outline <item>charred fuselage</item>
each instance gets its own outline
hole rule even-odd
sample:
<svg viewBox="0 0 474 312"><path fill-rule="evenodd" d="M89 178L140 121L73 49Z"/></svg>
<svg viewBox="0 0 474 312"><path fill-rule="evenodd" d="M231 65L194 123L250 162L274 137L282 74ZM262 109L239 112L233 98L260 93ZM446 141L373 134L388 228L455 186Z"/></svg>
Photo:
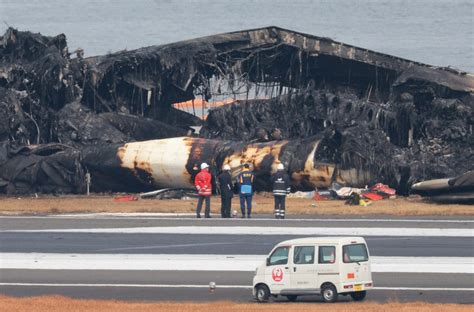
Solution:
<svg viewBox="0 0 474 312"><path fill-rule="evenodd" d="M158 187L191 185L194 165L204 161L212 163L216 171L225 163L230 164L235 175L243 163L252 163L257 175L257 190L269 190L268 179L278 161L285 164L291 176L293 190L308 190L338 182L360 187L372 182L384 182L406 195L412 184L420 180L456 176L473 168L474 75L457 70L439 68L345 44L330 39L271 27L216 35L164 45L87 58L78 50L74 59L67 49L65 36L48 37L11 28L0 39L0 167L0 192L10 193L21 192L84 192L83 173L91 172L95 190L141 191ZM176 108L172 104L198 98L207 101L231 97L232 104L209 110L206 121ZM199 136L191 136L190 126L202 126Z"/></svg>

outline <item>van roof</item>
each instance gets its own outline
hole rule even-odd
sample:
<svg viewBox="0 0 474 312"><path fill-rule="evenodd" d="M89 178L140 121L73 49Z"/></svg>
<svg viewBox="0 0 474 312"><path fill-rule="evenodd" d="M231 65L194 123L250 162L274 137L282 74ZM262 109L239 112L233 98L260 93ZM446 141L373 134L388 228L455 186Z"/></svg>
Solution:
<svg viewBox="0 0 474 312"><path fill-rule="evenodd" d="M300 238L283 241L278 244L279 246L282 245L305 244L349 244L354 242L361 243L365 243L365 241L363 237L307 237L305 238Z"/></svg>

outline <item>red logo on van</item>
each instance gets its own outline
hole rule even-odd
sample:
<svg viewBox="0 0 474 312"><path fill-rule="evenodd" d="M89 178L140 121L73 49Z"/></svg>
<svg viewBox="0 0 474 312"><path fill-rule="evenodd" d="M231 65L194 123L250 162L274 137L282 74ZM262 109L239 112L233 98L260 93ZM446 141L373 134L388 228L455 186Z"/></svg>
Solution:
<svg viewBox="0 0 474 312"><path fill-rule="evenodd" d="M275 282L279 282L282 281L283 277L283 270L280 268L274 268L272 272L272 277Z"/></svg>

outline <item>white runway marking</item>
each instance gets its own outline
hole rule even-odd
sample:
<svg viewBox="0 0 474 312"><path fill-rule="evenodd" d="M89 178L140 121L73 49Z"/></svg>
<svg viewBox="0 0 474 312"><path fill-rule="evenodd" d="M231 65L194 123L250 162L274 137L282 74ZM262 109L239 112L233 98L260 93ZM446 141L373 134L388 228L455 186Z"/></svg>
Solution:
<svg viewBox="0 0 474 312"><path fill-rule="evenodd" d="M82 214L69 214L38 216L0 216L0 219L56 219L90 219L113 220L121 219L136 220L194 220L195 213L86 213ZM292 222L296 221L303 222L311 221L320 222L369 222L410 223L474 223L474 220L444 219L388 219L391 217L387 217L387 219L375 218L299 218L295 219L289 218L283 221L278 222ZM233 219L223 219L217 214L210 214L215 217L212 222L227 221L244 222L267 221L275 221L274 217L266 218L255 218L250 220L237 218Z"/></svg>
<svg viewBox="0 0 474 312"><path fill-rule="evenodd" d="M17 286L40 287L119 287L142 288L201 288L208 289L210 285L192 285L160 284L74 284L60 283L62 284L54 283L0 283L0 286ZM418 287L374 287L373 290L400 290L423 291L474 291L474 288L434 288L426 287L428 288ZM221 289L252 289L252 285L216 285L216 290Z"/></svg>
<svg viewBox="0 0 474 312"><path fill-rule="evenodd" d="M203 243L183 244L161 245L152 245L148 246L132 247L112 248L100 249L97 251L116 251L133 250L137 250L158 249L168 249L172 248L191 247L196 247L222 245L228 245L233 243L231 242L223 242L217 243Z"/></svg>
<svg viewBox="0 0 474 312"><path fill-rule="evenodd" d="M209 285L187 285L165 284L85 284L49 283L0 283L0 286L23 286L46 287L116 287L149 288L209 288ZM252 286L244 285L217 285L216 288L231 288L252 289Z"/></svg>
<svg viewBox="0 0 474 312"><path fill-rule="evenodd" d="M238 255L178 254L68 254L46 253L0 253L0 269L37 269L60 270L146 270L169 271L236 271L249 272L254 271L256 267L264 262L266 255ZM419 273L455 273L474 274L474 257L371 257L372 272L388 273L392 272Z"/></svg>
<svg viewBox="0 0 474 312"><path fill-rule="evenodd" d="M444 288L428 287L424 288L418 287L375 287L372 289L377 290L404 290L423 291L474 291L474 288Z"/></svg>
<svg viewBox="0 0 474 312"><path fill-rule="evenodd" d="M174 226L172 227L143 227L121 228L97 228L75 229L52 229L30 230L5 230L0 232L45 233L100 233L135 234L196 234L219 235L314 235L330 236L332 235L339 236L389 236L404 237L408 236L417 237L423 236L440 237L474 237L474 229L440 228L400 228L392 227L388 228L376 227L273 227L263 226L259 227L243 226Z"/></svg>

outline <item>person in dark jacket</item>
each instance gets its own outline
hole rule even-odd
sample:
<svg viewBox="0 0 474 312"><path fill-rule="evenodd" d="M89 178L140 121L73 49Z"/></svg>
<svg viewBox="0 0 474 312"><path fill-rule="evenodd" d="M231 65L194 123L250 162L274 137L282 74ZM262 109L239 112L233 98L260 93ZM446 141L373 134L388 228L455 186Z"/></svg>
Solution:
<svg viewBox="0 0 474 312"><path fill-rule="evenodd" d="M273 186L274 204L275 202L274 209L275 219L285 219L285 204L286 196L290 191L290 180L288 174L284 170L284 164L278 164L277 168L277 172L272 176L271 181Z"/></svg>
<svg viewBox="0 0 474 312"><path fill-rule="evenodd" d="M218 177L220 187L221 197L221 214L222 218L231 218L231 213L230 211L231 207L231 203L233 196L233 189L231 171L230 173L231 167L227 164L223 166L223 171Z"/></svg>
<svg viewBox="0 0 474 312"><path fill-rule="evenodd" d="M245 218L246 212L246 205L247 207L247 218L251 218L252 203L253 189L254 175L250 168L249 164L245 164L242 172L238 175L237 182L239 190L240 204L241 208L242 218Z"/></svg>

